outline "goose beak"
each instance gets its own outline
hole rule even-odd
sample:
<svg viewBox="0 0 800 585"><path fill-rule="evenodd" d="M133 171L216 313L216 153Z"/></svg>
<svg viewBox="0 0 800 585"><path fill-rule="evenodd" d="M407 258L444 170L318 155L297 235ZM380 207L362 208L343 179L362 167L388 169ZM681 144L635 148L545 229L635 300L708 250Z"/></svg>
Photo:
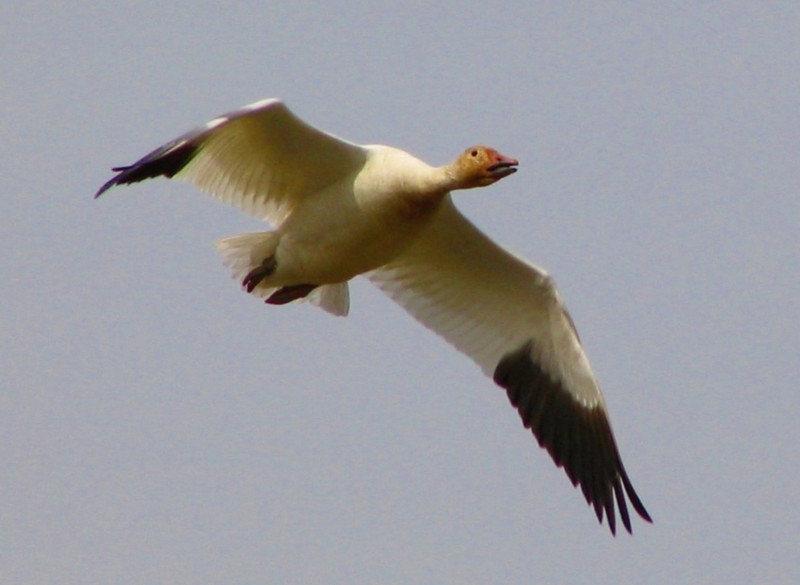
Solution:
<svg viewBox="0 0 800 585"><path fill-rule="evenodd" d="M516 172L518 169L516 168L519 164L518 160L497 153L495 162L488 167L487 170L492 178L498 179L503 178Z"/></svg>

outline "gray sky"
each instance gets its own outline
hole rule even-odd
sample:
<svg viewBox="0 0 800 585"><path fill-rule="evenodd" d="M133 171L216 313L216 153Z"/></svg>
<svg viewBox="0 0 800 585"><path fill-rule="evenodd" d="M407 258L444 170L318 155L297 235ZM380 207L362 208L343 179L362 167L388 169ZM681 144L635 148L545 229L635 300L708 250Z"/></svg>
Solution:
<svg viewBox="0 0 800 585"><path fill-rule="evenodd" d="M74 3L4 3L0 14L0 225L4 303L0 316L0 583L145 583L797 583L800 534L800 404L798 359L800 311L800 115L800 5L788 2L553 3L355 2L344 8L294 2L219 4L163 0L86 8ZM151 181L91 199L110 171L217 114L274 95L314 125L361 143L391 143L438 165L473 143L486 143L521 161L520 172L491 188L457 194L457 203L478 225L506 246L549 270L561 287L604 390L626 468L656 524L634 521L634 535L612 537L519 421L506 396L473 365L362 280L353 285L351 317L338 320L311 306L268 307L238 290L212 248L215 238L261 228L252 219L177 182Z"/></svg>

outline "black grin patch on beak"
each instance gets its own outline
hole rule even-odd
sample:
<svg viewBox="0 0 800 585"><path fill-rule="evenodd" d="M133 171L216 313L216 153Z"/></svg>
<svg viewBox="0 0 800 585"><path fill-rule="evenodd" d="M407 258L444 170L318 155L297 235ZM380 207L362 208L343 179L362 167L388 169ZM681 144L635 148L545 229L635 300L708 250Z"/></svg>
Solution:
<svg viewBox="0 0 800 585"><path fill-rule="evenodd" d="M518 163L504 162L499 162L492 165L486 170L493 175L499 175L506 176L512 174L518 170L516 167Z"/></svg>

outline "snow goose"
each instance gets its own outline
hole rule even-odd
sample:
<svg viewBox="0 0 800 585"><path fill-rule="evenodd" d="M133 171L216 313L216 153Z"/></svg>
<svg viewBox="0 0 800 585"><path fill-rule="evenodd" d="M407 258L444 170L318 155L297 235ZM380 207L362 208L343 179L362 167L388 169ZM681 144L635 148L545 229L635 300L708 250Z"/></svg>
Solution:
<svg viewBox="0 0 800 585"><path fill-rule="evenodd" d="M434 168L402 150L386 146L354 144L314 128L297 118L281 101L270 98L216 118L157 149L131 165L112 169L119 173L99 188L96 198L115 185L129 184L160 176L181 179L276 226L274 231L244 234L222 239L217 245L224 260L247 291L275 305L305 298L336 315L346 315L349 308L348 280L362 273L418 320L475 361L507 394L522 420L591 505L602 524L604 513L612 534L616 526L615 502L625 529L632 531L625 497L644 520L651 521L622 464L601 392L571 319L551 278L542 270L527 263L496 245L453 206L450 191L490 185L514 173L519 162L483 145L468 148L450 164Z"/></svg>

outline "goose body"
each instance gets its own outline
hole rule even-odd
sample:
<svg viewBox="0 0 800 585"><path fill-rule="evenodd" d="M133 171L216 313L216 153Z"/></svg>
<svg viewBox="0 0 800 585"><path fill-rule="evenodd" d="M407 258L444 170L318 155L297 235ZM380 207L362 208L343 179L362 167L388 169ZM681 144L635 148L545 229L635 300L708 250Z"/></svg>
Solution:
<svg viewBox="0 0 800 585"><path fill-rule="evenodd" d="M117 174L99 189L96 198L114 186L161 176L189 181L201 189L275 226L273 231L242 234L223 239L217 245L223 259L247 291L275 305L305 298L335 315L346 315L349 309L348 280L362 273L413 316L475 361L506 393L527 427L593 506L600 523L605 515L614 534L617 510L628 533L632 529L626 502L647 522L650 518L632 486L618 452L603 398L572 321L551 278L542 270L527 263L495 244L456 209L450 196L453 190L487 186L515 172L518 162L482 145L468 148L450 164L434 167L399 149L380 145L358 145L317 130L296 117L281 101L273 99L260 101L215 119L157 149L130 166L114 168Z"/></svg>

